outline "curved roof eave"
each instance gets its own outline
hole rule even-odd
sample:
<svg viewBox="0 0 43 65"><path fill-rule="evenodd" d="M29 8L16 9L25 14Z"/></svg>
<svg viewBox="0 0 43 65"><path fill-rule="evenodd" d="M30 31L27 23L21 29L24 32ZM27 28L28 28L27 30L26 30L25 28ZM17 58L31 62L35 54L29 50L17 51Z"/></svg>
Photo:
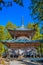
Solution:
<svg viewBox="0 0 43 65"><path fill-rule="evenodd" d="M22 43L28 42L26 43L31 42L43 42L43 40L30 40L26 41L20 40L22 41L14 40L2 40L2 42L11 42L11 43L15 42L18 43L16 42L20 43L24 42Z"/></svg>
<svg viewBox="0 0 43 65"><path fill-rule="evenodd" d="M28 28L23 25L22 26L18 28L15 28L11 29L13 28L9 28L7 29L14 30L21 30L19 31L24 30L34 30L32 28Z"/></svg>

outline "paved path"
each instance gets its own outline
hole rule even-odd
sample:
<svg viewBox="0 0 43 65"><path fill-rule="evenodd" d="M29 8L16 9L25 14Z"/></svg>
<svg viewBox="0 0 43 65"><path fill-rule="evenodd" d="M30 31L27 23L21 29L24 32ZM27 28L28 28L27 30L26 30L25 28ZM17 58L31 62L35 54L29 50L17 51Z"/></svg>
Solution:
<svg viewBox="0 0 43 65"><path fill-rule="evenodd" d="M31 62L27 62L23 61L25 62L21 61L19 61L13 60L15 61L10 61L10 64L8 65L42 65L40 64L39 64Z"/></svg>
<svg viewBox="0 0 43 65"><path fill-rule="evenodd" d="M18 61L10 61L10 65L27 65L23 63Z"/></svg>

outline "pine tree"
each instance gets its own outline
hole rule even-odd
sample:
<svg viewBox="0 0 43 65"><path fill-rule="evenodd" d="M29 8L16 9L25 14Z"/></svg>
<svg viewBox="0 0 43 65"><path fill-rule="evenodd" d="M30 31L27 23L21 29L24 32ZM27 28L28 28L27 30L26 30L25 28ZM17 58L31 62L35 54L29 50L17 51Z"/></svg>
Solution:
<svg viewBox="0 0 43 65"><path fill-rule="evenodd" d="M40 29L38 28L32 39L33 40L38 40L42 39L42 34L40 34Z"/></svg>
<svg viewBox="0 0 43 65"><path fill-rule="evenodd" d="M4 46L0 41L0 52L1 56L4 51Z"/></svg>
<svg viewBox="0 0 43 65"><path fill-rule="evenodd" d="M4 26L0 26L0 41L3 40L5 40L4 29L6 28Z"/></svg>
<svg viewBox="0 0 43 65"><path fill-rule="evenodd" d="M9 21L6 26L6 29L12 28L11 29L18 27L17 26L13 24Z"/></svg>
<svg viewBox="0 0 43 65"><path fill-rule="evenodd" d="M43 21L43 0L31 0L31 4L30 9L31 7L32 13L31 14L34 20L38 20L39 22L42 21Z"/></svg>
<svg viewBox="0 0 43 65"><path fill-rule="evenodd" d="M20 4L18 5L23 6L23 0L11 0L13 1L7 0L9 1L4 0L0 0L0 10L2 10L4 6L5 7L13 6L13 2L16 2L16 4Z"/></svg>

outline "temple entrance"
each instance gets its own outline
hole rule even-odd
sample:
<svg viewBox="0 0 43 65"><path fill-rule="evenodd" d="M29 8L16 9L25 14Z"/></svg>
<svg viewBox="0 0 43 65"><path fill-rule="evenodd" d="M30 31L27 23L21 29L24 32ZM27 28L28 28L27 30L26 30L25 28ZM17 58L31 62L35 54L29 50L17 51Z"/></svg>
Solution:
<svg viewBox="0 0 43 65"><path fill-rule="evenodd" d="M12 58L25 57L36 57L38 54L36 49L34 48L28 48L26 49L8 49L8 58Z"/></svg>

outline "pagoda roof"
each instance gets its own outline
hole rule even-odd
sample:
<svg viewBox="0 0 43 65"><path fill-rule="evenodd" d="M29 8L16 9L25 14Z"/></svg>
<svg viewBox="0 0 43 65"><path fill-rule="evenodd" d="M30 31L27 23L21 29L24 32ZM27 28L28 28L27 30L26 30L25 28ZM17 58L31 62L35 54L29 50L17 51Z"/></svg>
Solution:
<svg viewBox="0 0 43 65"><path fill-rule="evenodd" d="M12 29L8 28L11 30L21 30L19 31L26 30L34 30L32 28L28 28L23 25L22 26L18 28Z"/></svg>
<svg viewBox="0 0 43 65"><path fill-rule="evenodd" d="M33 30L29 28L29 29L25 27L24 26L23 24L20 28L16 28L16 30Z"/></svg>
<svg viewBox="0 0 43 65"><path fill-rule="evenodd" d="M22 43L29 42L43 42L43 40L33 40L21 39L16 40L12 39L13 40L2 40L2 42L6 42L11 43L9 42L14 43L14 42L17 43L18 42L19 43L24 42Z"/></svg>

